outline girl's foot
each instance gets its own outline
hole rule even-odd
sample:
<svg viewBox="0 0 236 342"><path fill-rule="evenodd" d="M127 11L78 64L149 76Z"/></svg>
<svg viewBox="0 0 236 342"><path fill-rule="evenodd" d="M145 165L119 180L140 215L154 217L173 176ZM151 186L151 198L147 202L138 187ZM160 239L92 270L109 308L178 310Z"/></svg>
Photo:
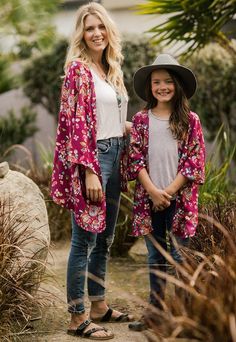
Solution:
<svg viewBox="0 0 236 342"><path fill-rule="evenodd" d="M127 314L129 313L123 313L119 311L111 309L103 302L104 303L97 302L93 302L91 308L90 314L90 318L94 321L99 322L115 322L119 323L124 322L130 322L134 320L134 316Z"/></svg>

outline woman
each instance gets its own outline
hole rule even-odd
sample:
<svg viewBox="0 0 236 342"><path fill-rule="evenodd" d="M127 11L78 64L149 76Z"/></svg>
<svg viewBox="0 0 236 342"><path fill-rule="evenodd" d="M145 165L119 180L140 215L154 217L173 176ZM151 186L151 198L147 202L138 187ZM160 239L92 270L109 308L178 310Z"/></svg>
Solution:
<svg viewBox="0 0 236 342"><path fill-rule="evenodd" d="M83 6L78 10L75 31L70 44L65 64L65 78L63 83L55 152L52 180L52 196L54 201L64 207L73 211L72 220L72 240L67 273L67 290L68 310L71 314L71 320L68 330L69 334L95 339L108 339L113 338L113 333L95 324L91 320L99 322L122 322L132 320L131 316L109 308L105 299L105 283L106 265L110 249L114 236L114 231L119 207L121 184L125 187L125 180L121 179L122 167L121 158L124 144L125 124L127 109L127 94L124 84L120 65L122 58L119 34L114 24L103 7L93 2ZM87 280L88 293L91 304L89 319L84 307L84 291L86 276Z"/></svg>

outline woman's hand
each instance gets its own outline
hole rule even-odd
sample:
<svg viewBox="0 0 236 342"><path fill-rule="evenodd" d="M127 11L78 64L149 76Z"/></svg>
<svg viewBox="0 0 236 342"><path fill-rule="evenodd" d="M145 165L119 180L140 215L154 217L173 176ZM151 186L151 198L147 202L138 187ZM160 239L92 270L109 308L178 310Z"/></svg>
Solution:
<svg viewBox="0 0 236 342"><path fill-rule="evenodd" d="M87 177L85 178L86 194L87 198L91 200L93 202L101 202L103 197L103 195L102 186L98 176L90 169L88 167L86 170L85 176Z"/></svg>

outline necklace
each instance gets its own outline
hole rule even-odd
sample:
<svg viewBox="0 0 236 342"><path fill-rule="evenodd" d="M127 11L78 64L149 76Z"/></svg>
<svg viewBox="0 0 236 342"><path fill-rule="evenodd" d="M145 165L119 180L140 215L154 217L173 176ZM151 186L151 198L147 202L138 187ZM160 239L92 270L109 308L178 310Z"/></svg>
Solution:
<svg viewBox="0 0 236 342"><path fill-rule="evenodd" d="M106 74L104 71L104 67L103 69L99 64L97 64L94 62L92 62L95 67L97 72L102 79L105 80L106 80L107 75Z"/></svg>

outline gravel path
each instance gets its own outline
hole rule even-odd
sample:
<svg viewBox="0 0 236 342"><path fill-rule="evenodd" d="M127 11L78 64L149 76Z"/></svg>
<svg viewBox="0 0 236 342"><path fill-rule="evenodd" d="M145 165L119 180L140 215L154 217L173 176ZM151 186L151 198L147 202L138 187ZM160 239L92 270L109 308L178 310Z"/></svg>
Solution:
<svg viewBox="0 0 236 342"><path fill-rule="evenodd" d="M51 254L49 262L49 273L53 273L53 280L48 280L43 284L43 288L52 293L53 299L50 300L50 304L41 314L42 318L33 322L28 334L21 337L21 341L28 342L36 341L43 342L53 341L58 342L81 341L89 340L67 335L66 331L69 319L69 315L67 312L67 307L65 301L65 294L66 288L65 284L66 274L66 266L69 248L69 243L64 244L60 243L51 248ZM127 310L139 318L145 305L145 299L140 297L146 297L147 293L143 289L147 290L148 283L140 279L140 271L135 264L131 265L123 260L112 259L110 263L110 267L107 298L113 307L118 310ZM110 341L119 342L147 342L147 339L143 333L129 331L127 323L120 323L112 324L106 323L104 326L114 331L115 337ZM136 286L142 292L136 293ZM142 279L147 279L146 274Z"/></svg>

